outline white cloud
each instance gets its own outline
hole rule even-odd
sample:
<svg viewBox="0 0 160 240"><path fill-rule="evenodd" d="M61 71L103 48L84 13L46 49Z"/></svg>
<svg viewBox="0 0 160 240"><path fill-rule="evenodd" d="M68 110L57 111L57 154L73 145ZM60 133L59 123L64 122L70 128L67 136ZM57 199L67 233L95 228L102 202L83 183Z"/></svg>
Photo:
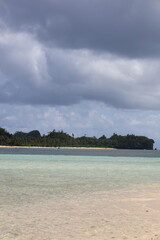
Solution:
<svg viewBox="0 0 160 240"><path fill-rule="evenodd" d="M157 112L151 111L142 112L142 111L119 110L106 107L104 104L96 102L89 102L84 101L84 102L70 106L55 107L43 106L33 106L25 105L27 106L17 105L1 104L0 106L1 110L0 115L0 126L5 127L8 131L12 132L19 131L29 131L35 129L40 130L42 134L46 133L54 129L59 130L63 130L69 133L75 133L76 136L80 136L86 134L89 136L94 136L94 135L98 137L104 134L108 137L115 133L124 135L127 134L148 135L146 136L158 139L159 135L159 131L160 114L157 114Z"/></svg>

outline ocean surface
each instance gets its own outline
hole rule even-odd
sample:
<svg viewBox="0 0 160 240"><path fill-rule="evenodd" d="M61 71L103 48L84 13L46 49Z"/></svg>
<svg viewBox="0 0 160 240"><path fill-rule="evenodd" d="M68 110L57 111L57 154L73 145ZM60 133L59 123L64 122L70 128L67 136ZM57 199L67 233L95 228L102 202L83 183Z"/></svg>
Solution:
<svg viewBox="0 0 160 240"><path fill-rule="evenodd" d="M160 184L160 151L111 150L78 149L51 149L1 148L0 151L0 181L1 185L0 192L0 204L17 204L27 202L31 202L47 198L64 197L70 197L74 195L85 193L106 191L110 191L114 192L122 190L139 188L142 185Z"/></svg>
<svg viewBox="0 0 160 240"><path fill-rule="evenodd" d="M1 232L0 239L32 239L42 239L35 236L35 229L31 229L30 235L22 236L20 222L16 222L17 217L13 214L9 221L7 215L17 208L22 210L25 205L28 209L39 204L55 203L59 204L63 199L63 203L75 199L89 199L91 195L97 196L92 200L96 202L96 198L100 200L101 193L117 197L122 193L138 192L144 189L160 186L160 151L134 150L78 149L70 149L14 148L0 148L0 208L2 215L2 219L0 219L0 226ZM61 235L57 232L57 237L55 238L44 235L44 239L72 239L67 234ZM59 217L59 224L61 224L62 219L60 215L56 215L57 220ZM12 228L13 232L9 234L7 231L7 227ZM80 212L80 207L76 201L71 205L78 206ZM35 215L30 214L31 221L34 220ZM73 239L81 239L74 233ZM5 226L1 230L1 225L6 222ZM41 228L45 227L45 223L41 224ZM27 229L28 224L22 227ZM65 210L68 203L63 206ZM23 219L23 212L20 217ZM89 239L82 236L82 239ZM109 236L107 240L113 238ZM16 230L18 225L20 229ZM84 212L85 206L82 207ZM103 239L102 236L99 240ZM13 226L13 220L15 225Z"/></svg>

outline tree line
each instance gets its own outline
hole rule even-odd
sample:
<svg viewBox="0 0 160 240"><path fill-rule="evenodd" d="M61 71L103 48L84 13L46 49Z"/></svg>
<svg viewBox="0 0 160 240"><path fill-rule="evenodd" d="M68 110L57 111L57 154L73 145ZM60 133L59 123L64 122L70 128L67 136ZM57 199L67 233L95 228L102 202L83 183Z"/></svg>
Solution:
<svg viewBox="0 0 160 240"><path fill-rule="evenodd" d="M125 136L118 135L114 133L110 138L108 138L104 135L98 138L94 136L95 137L91 137L83 136L75 138L74 134L70 135L69 134L62 131L58 131L54 130L45 135L41 135L39 131L38 130L34 130L27 133L26 132L18 131L13 134L10 133L3 128L0 128L0 145L7 146L24 146L47 147L85 147L106 148L129 149L146 149L153 150L154 140L150 139L144 136L129 135L129 134Z"/></svg>

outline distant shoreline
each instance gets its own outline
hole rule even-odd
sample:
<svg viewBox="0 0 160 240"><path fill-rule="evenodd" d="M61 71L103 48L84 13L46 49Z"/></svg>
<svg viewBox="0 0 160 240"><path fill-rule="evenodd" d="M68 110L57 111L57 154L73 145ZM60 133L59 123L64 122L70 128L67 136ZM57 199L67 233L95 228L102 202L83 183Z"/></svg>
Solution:
<svg viewBox="0 0 160 240"><path fill-rule="evenodd" d="M26 149L31 148L39 148L37 149L41 148L48 149L50 148L55 149L96 149L94 150L99 149L114 150L116 150L116 148L104 148L96 147L98 148L94 147L43 147L39 146L41 147L37 146L10 146L0 145L0 148L28 148Z"/></svg>

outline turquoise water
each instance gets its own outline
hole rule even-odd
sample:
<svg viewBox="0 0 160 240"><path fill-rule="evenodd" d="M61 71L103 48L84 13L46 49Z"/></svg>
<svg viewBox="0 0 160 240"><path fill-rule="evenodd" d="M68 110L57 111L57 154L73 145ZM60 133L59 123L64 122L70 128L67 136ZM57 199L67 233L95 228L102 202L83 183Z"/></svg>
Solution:
<svg viewBox="0 0 160 240"><path fill-rule="evenodd" d="M66 198L75 197L81 194L85 194L103 192L111 192L124 191L138 189L139 186L155 185L160 184L160 157L145 157L117 156L104 156L99 152L98 156L85 156L84 154L78 155L40 155L34 154L30 155L28 151L27 154L8 154L6 152L0 155L0 205L9 205L31 203L48 199L61 198Z"/></svg>

